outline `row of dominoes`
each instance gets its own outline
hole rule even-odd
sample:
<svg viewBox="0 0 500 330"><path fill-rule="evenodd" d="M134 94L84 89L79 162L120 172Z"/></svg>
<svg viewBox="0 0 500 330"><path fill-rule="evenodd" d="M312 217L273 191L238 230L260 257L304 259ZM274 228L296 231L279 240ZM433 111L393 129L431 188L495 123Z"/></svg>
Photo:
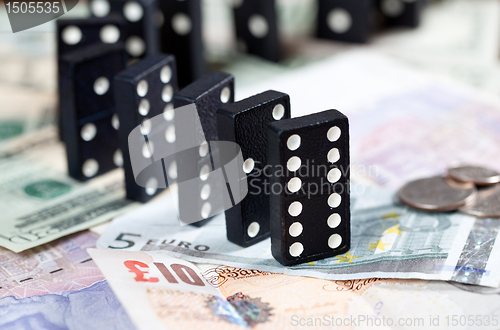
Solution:
<svg viewBox="0 0 500 330"><path fill-rule="evenodd" d="M268 91L234 103L234 79L231 75L219 72L207 74L177 92L177 69L174 55L151 55L125 68L125 48L123 44L89 46L62 56L60 63L60 101L64 124L63 138L66 144L69 174L80 180L87 180L119 166L124 166L127 198L145 202L160 192L158 178L148 178L145 187L139 187L134 180L129 152L129 134L138 124L144 137L150 133L149 119L159 116L165 120L163 139L155 142L155 148L170 148L175 154L175 141L182 134L195 135L194 129L177 129L173 110L189 104L196 105L205 140L199 146L195 162L183 162L179 159L170 159L165 165L167 180L175 180L181 171L188 172L188 177L198 177L195 196L179 187L179 212L196 212L205 220L218 213L211 201L213 195L207 178L214 169L211 158L216 157L207 145L212 141L229 141L240 145L243 161L244 180L250 188L248 194L240 203L226 211L227 236L230 241L243 246L249 246L272 235L273 256L285 265L322 258L344 252L349 246L349 188L348 183L349 147L347 118L335 110L331 110L299 118L291 118L289 96L283 93ZM150 158L154 150L145 148L142 152L144 158Z"/></svg>
<svg viewBox="0 0 500 330"><path fill-rule="evenodd" d="M124 42L129 55L135 59L161 52L175 55L178 62L180 86L185 86L201 76L205 70L203 51L201 12L200 0L164 0L160 1L148 0L91 0L90 7L93 17L88 19L58 20L58 55L95 43L111 43ZM376 10L385 18L384 22L391 26L418 26L424 0L318 0L317 36L321 38L355 42L366 42L373 27L373 14ZM275 5L275 0L239 0L233 2L235 32L239 43L243 43L248 52L273 61L280 60L281 54Z"/></svg>

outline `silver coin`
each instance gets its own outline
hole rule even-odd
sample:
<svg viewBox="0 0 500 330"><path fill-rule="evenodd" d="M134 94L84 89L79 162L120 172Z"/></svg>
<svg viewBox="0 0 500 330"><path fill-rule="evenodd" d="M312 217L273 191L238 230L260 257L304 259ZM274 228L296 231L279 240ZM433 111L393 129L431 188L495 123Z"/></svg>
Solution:
<svg viewBox="0 0 500 330"><path fill-rule="evenodd" d="M398 196L402 203L417 209L429 211L448 211L455 210L471 202L475 198L476 192L475 186L471 183L459 183L448 178L440 177L431 177L410 182L403 186L398 192Z"/></svg>
<svg viewBox="0 0 500 330"><path fill-rule="evenodd" d="M467 165L451 168L448 171L448 175L453 179L462 182L471 182L477 185L483 186L495 184L500 182L500 173L494 170L487 168L478 166Z"/></svg>
<svg viewBox="0 0 500 330"><path fill-rule="evenodd" d="M496 185L492 187L478 191L475 199L472 203L462 207L459 210L460 212L478 217L484 218L493 217L500 217L500 185Z"/></svg>

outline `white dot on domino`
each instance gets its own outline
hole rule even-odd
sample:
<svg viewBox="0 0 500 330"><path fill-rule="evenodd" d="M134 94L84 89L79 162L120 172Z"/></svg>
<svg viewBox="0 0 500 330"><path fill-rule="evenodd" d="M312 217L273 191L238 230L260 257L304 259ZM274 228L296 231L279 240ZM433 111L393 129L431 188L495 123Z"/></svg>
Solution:
<svg viewBox="0 0 500 330"><path fill-rule="evenodd" d="M260 230L260 226L259 223L255 222L253 222L248 226L247 233L250 238L256 237Z"/></svg>
<svg viewBox="0 0 500 330"><path fill-rule="evenodd" d="M342 241L342 237L338 234L334 234L330 236L328 240L328 246L333 249L337 248L341 245Z"/></svg>
<svg viewBox="0 0 500 330"><path fill-rule="evenodd" d="M334 193L330 195L328 199L328 205L333 208L337 208L341 203L341 197L338 193Z"/></svg>
<svg viewBox="0 0 500 330"><path fill-rule="evenodd" d="M296 217L301 214L303 207L303 206L301 203L296 201L289 205L288 212L291 216Z"/></svg>
<svg viewBox="0 0 500 330"><path fill-rule="evenodd" d="M301 255L304 250L304 248L302 244L298 242L296 242L291 245L289 249L289 252L292 257L297 257Z"/></svg>
<svg viewBox="0 0 500 330"><path fill-rule="evenodd" d="M327 133L327 137L330 142L334 142L338 140L339 139L341 135L341 131L339 127L335 126L331 128L330 128Z"/></svg>
<svg viewBox="0 0 500 330"><path fill-rule="evenodd" d="M296 237L302 234L303 230L303 227L301 223L299 222L294 222L289 228L289 232L290 236L295 237Z"/></svg>

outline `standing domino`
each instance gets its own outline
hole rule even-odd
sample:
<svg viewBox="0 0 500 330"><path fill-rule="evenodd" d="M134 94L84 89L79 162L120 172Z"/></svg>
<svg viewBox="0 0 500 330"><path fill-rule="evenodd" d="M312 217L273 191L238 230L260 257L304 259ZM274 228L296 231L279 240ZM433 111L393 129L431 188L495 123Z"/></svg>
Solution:
<svg viewBox="0 0 500 330"><path fill-rule="evenodd" d="M152 126L151 118L162 114L166 122L166 130L163 149L169 149L171 154L175 154L175 134L173 96L177 88L177 81L175 59L174 55L153 55L145 58L115 76L115 95L117 111L120 122L119 134L120 142L120 147L123 153L127 198L145 203L160 192L158 178L153 177L149 178L145 188L139 186L135 181L130 160L129 147L129 133L140 124L143 135L147 135L151 132ZM169 181L175 179L175 169L176 165L173 160L165 164Z"/></svg>
<svg viewBox="0 0 500 330"><path fill-rule="evenodd" d="M57 36L58 56L60 57L64 54L77 49L98 43L114 44L125 40L126 30L124 19L116 15L110 15L105 18L69 19L59 19L56 21L57 25Z"/></svg>
<svg viewBox="0 0 500 330"><path fill-rule="evenodd" d="M248 195L237 205L225 211L227 235L229 241L242 246L250 246L270 236L269 221L269 192L265 190L269 182L265 172L267 163L267 141L266 134L268 124L283 119L290 119L290 100L287 94L274 91L267 91L238 102L221 106L217 113L217 127L220 141L231 141L237 143L241 148L244 161L243 170L247 175L239 179L248 181Z"/></svg>
<svg viewBox="0 0 500 330"><path fill-rule="evenodd" d="M160 0L159 5L163 20L160 30L161 50L163 53L167 53L175 55L177 60L179 84L182 87L186 86L201 77L205 71L205 63L203 55L201 4L201 0Z"/></svg>
<svg viewBox="0 0 500 330"><path fill-rule="evenodd" d="M378 0L379 9L382 14L385 18L386 25L391 26L395 26L418 27L420 23L421 13L425 3L425 0Z"/></svg>
<svg viewBox="0 0 500 330"><path fill-rule="evenodd" d="M213 187L220 183L209 174L216 169L214 161L219 158L218 150L209 143L217 140L217 122L216 112L223 104L234 102L234 79L232 75L220 72L212 72L202 77L175 94L174 103L176 109L193 103L197 109L197 114L191 113L183 115L176 110L176 128L177 144L190 147L190 152L177 153L177 162L183 166L178 166L179 198L179 215L181 220L188 223L193 223L192 219L207 219L223 211L223 202L218 194L211 194L211 191L220 191L219 187ZM192 224L198 226L203 224L207 221L200 221ZM190 179L198 178L194 181Z"/></svg>
<svg viewBox="0 0 500 330"><path fill-rule="evenodd" d="M233 1L234 9L234 18L237 38L241 48L245 49L248 53L256 55L268 60L276 62L280 60L281 56L281 52L277 24L277 18L275 6L275 0L239 0Z"/></svg>
<svg viewBox="0 0 500 330"><path fill-rule="evenodd" d="M79 180L85 180L106 172L120 165L115 155L120 152L118 144L118 119L115 113L115 106L113 94L113 77L126 67L126 55L122 44L106 45L108 44L88 46L66 54L59 60L59 94L62 119L64 127L63 134L63 140L66 146L69 175Z"/></svg>
<svg viewBox="0 0 500 330"><path fill-rule="evenodd" d="M126 28L124 19L116 15L110 15L105 18L71 19L59 19L56 21L57 25L57 51L59 60L65 54L76 50L85 47L95 44L113 44L124 41ZM63 135L62 131L64 130L60 109L58 109L58 122L59 134L61 141Z"/></svg>
<svg viewBox="0 0 500 330"><path fill-rule="evenodd" d="M363 43L367 41L370 35L372 27L372 20L374 9L374 0L319 0L318 15L317 36L321 38L341 41Z"/></svg>
<svg viewBox="0 0 500 330"><path fill-rule="evenodd" d="M284 265L292 265L330 257L347 252L350 246L349 154L349 130L347 117L334 109L310 115L272 123L268 129L268 160L273 172L270 180L271 198L270 226L271 230L271 247L274 258Z"/></svg>
<svg viewBox="0 0 500 330"><path fill-rule="evenodd" d="M106 17L117 15L123 17L125 24L125 44L127 51L131 57L138 58L159 53L159 36L157 24L158 18L158 5L156 0L90 0L90 13L95 17Z"/></svg>

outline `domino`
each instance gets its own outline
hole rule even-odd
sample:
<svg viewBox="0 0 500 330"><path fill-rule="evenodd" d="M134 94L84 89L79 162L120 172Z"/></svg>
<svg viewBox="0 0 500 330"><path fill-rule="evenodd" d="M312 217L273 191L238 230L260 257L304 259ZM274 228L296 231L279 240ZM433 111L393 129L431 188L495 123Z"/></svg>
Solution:
<svg viewBox="0 0 500 330"><path fill-rule="evenodd" d="M372 19L375 8L374 0L318 0L317 38L320 38L341 41L359 43L364 43L368 41L373 25Z"/></svg>
<svg viewBox="0 0 500 330"><path fill-rule="evenodd" d="M175 154L175 129L173 96L177 89L177 77L175 56L171 55L155 55L146 57L118 74L114 79L114 92L116 103L116 109L120 124L119 131L120 148L123 154L123 163L124 167L127 198L145 203L162 191L159 187L159 180L164 180L164 178L149 177L145 188L137 185L133 174L129 151L129 134L136 126L141 125L141 133L147 136L152 131L152 123L151 118L162 114L165 121L166 132L163 136L163 144L162 148L171 154ZM168 181L176 180L176 171L177 163L169 158L165 164Z"/></svg>
<svg viewBox="0 0 500 330"><path fill-rule="evenodd" d="M192 222L191 219L199 218L203 220L191 224L198 226L203 225L213 216L223 211L223 202L217 194L211 194L210 191L220 191L219 182L209 174L215 170L214 159L219 159L219 151L209 143L218 140L216 111L224 104L234 102L234 79L232 75L220 72L213 72L203 76L174 95L174 105L176 109L192 103L197 107L197 118L189 114L185 116L177 116L178 111L176 111L176 125L183 128L177 131L177 143L191 147L191 152L177 153L177 163L183 165L178 167L179 197L179 216L181 220L189 219L185 222ZM199 192L193 197L193 191Z"/></svg>
<svg viewBox="0 0 500 330"><path fill-rule="evenodd" d="M270 236L269 217L269 192L264 191L270 182L264 172L267 164L267 126L271 123L281 120L289 119L291 115L290 110L290 100L288 95L277 91L267 91L236 103L224 104L217 112L217 120L218 138L222 141L231 141L237 143L241 148L244 161L242 170L247 174L239 180L246 180L249 188L247 196L237 205L225 211L227 237L229 241L244 247L252 245Z"/></svg>
<svg viewBox="0 0 500 330"><path fill-rule="evenodd" d="M65 54L90 45L96 44L113 44L123 42L125 38L125 23L123 19L116 15L110 15L105 18L73 19L59 19L56 21L57 25L57 50L58 58ZM62 141L63 129L61 113L58 108L58 120L59 136Z"/></svg>
<svg viewBox="0 0 500 330"><path fill-rule="evenodd" d="M161 15L160 40L162 52L175 55L177 60L178 70L179 86L184 87L198 79L205 73L205 63L203 55L201 0L186 0L182 1L176 0L161 0L159 4Z"/></svg>
<svg viewBox="0 0 500 330"><path fill-rule="evenodd" d="M391 26L418 27L420 23L421 13L423 8L425 4L425 0L378 0L378 8L380 12L381 12L385 19L385 25Z"/></svg>
<svg viewBox="0 0 500 330"><path fill-rule="evenodd" d="M238 41L239 47L247 51L247 52L271 61L278 62L281 57L281 51L277 25L276 4L274 0L238 0L233 2L233 9L236 34Z"/></svg>
<svg viewBox="0 0 500 330"><path fill-rule="evenodd" d="M113 95L113 77L119 72L125 68L127 57L122 44L104 44L90 46L65 54L59 61L59 97L63 126L63 140L66 146L66 150L69 174L74 178L83 181L87 180L122 165L122 159L118 144L118 119L115 113L115 105Z"/></svg>
<svg viewBox="0 0 500 330"><path fill-rule="evenodd" d="M105 18L71 19L60 19L56 21L57 25L57 46L59 59L64 54L90 45L103 43L112 44L124 42L126 35L126 29L125 22L120 16L114 15L110 15Z"/></svg>
<svg viewBox="0 0 500 330"><path fill-rule="evenodd" d="M347 252L350 246L349 152L349 127L347 117L334 109L310 115L271 123L268 128L268 160L272 170L270 181L270 211L271 249L275 259L286 266L330 257Z"/></svg>
<svg viewBox="0 0 500 330"><path fill-rule="evenodd" d="M141 58L148 55L158 54L160 50L158 26L161 19L158 14L158 5L157 1L151 0L133 0L129 1L121 0L92 0L90 3L90 11L92 16L101 18L116 15L122 17L125 23L125 46L128 53L132 58Z"/></svg>

